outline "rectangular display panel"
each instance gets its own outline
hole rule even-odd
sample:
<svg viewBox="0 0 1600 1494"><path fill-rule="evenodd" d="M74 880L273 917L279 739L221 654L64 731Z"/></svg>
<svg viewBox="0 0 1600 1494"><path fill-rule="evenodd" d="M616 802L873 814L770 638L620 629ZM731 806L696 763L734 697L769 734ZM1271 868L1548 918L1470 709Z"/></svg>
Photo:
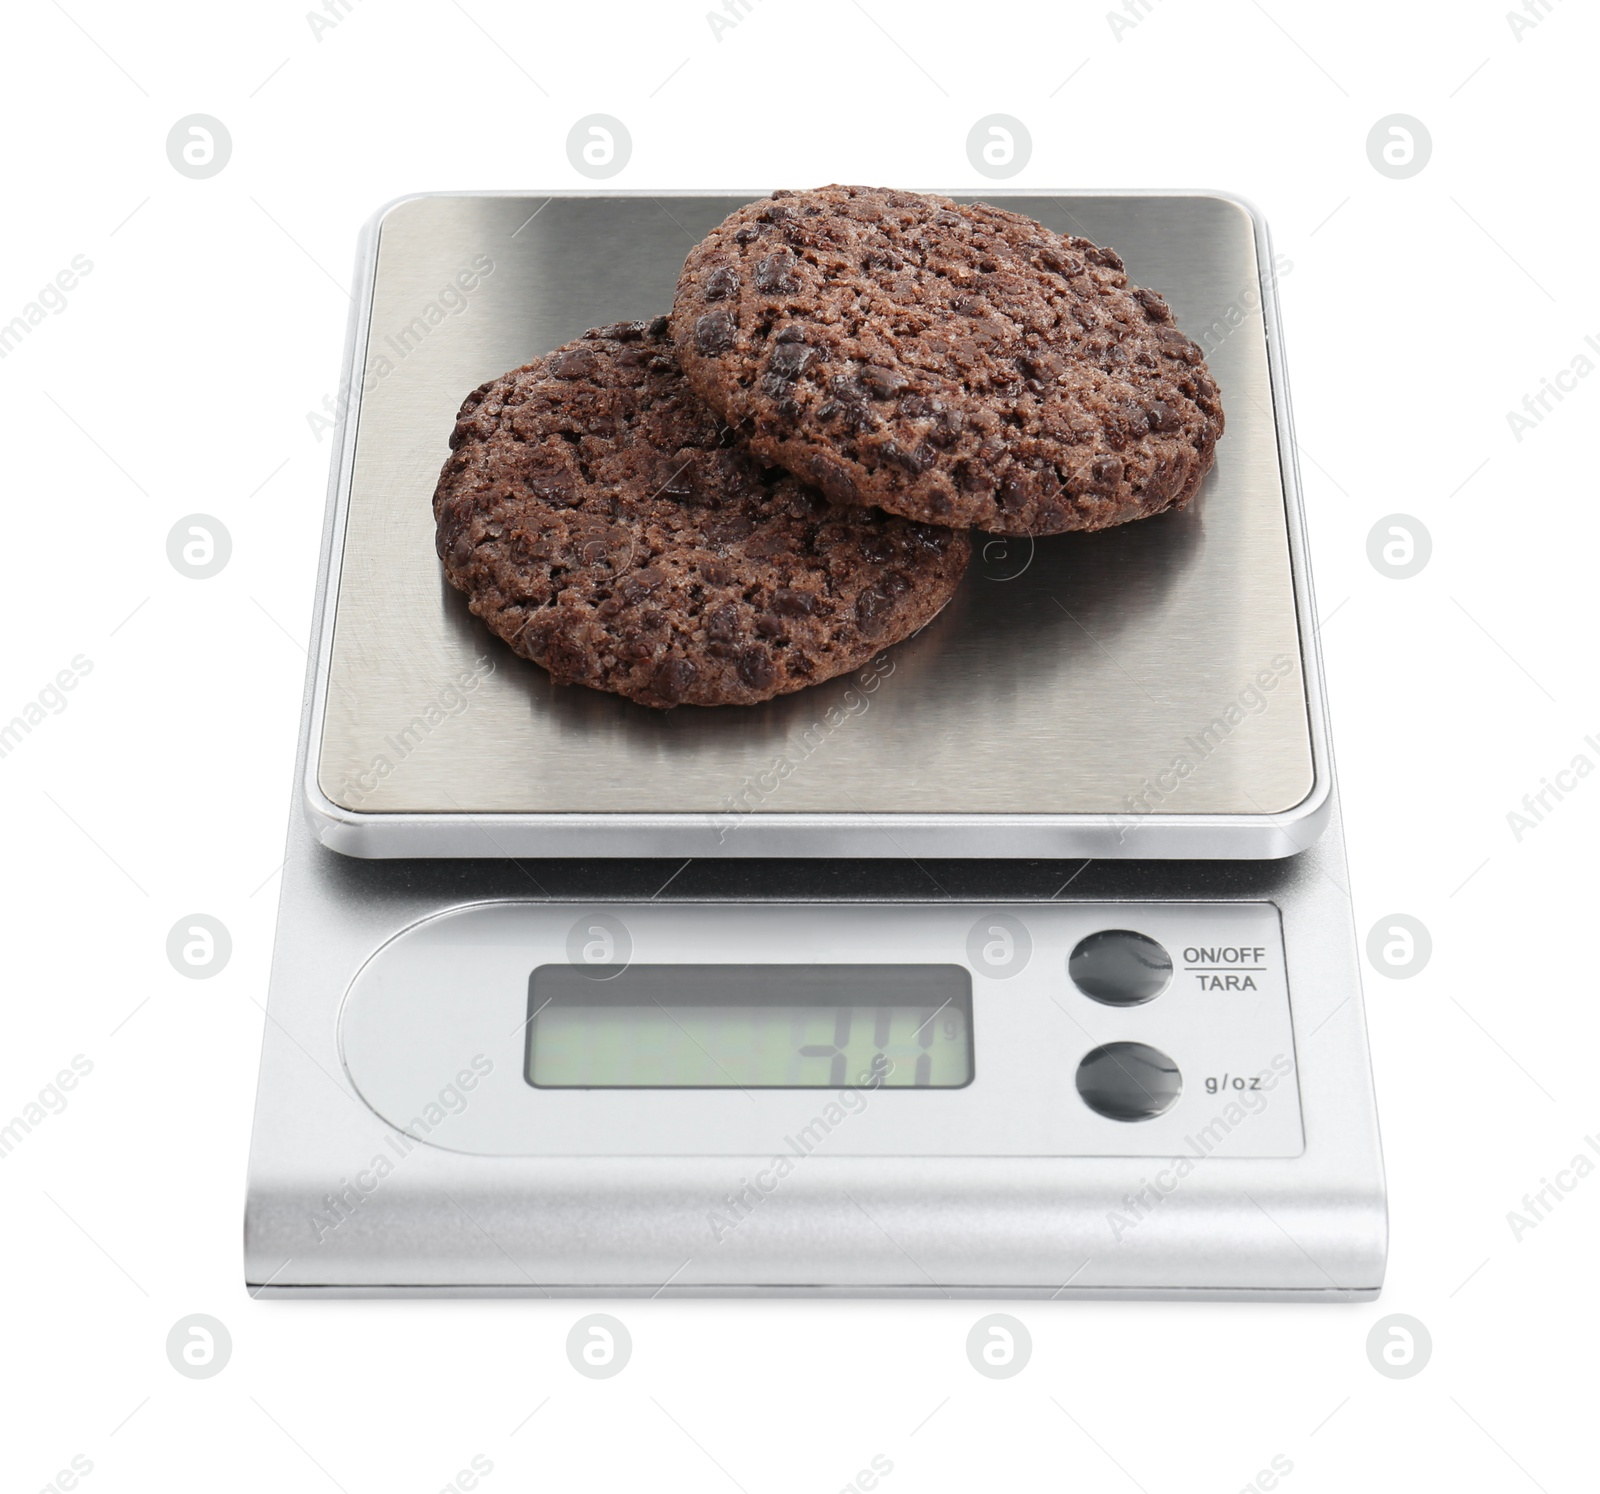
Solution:
<svg viewBox="0 0 1600 1494"><path fill-rule="evenodd" d="M630 965L615 975L603 966L541 965L530 974L525 1078L537 1088L959 1088L971 1082L974 1071L970 973L958 965Z"/></svg>

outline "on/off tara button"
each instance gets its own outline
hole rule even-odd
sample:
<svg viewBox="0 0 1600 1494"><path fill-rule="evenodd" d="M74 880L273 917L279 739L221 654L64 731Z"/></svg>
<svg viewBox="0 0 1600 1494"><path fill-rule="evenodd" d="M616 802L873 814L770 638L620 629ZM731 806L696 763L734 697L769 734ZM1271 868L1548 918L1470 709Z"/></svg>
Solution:
<svg viewBox="0 0 1600 1494"><path fill-rule="evenodd" d="M1146 1002L1164 992L1173 975L1173 962L1165 949L1154 939L1132 930L1112 929L1093 933L1078 943L1068 960L1068 974L1079 990L1096 1001L1115 1006L1132 1006Z"/></svg>

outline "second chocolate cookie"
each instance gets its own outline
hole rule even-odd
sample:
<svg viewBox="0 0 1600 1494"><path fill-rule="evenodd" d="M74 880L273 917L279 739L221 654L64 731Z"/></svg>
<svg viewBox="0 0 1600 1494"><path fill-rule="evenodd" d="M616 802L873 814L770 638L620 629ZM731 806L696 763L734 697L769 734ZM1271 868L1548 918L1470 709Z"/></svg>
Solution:
<svg viewBox="0 0 1600 1494"><path fill-rule="evenodd" d="M819 485L835 503L868 504L928 522L1024 535L1102 528L1186 504L1211 466L1224 421L1219 395L1199 347L1178 329L1162 296L1130 284L1115 253L988 204L961 206L946 198L874 188L832 186L805 192L782 192L736 211L689 253L678 287L671 327L686 376L701 397L742 432L755 451Z"/></svg>

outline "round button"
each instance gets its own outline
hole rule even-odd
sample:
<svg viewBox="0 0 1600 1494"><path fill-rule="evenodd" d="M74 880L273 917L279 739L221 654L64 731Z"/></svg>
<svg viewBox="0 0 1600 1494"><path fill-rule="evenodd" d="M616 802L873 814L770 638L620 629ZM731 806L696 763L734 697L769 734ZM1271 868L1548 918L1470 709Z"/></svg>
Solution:
<svg viewBox="0 0 1600 1494"><path fill-rule="evenodd" d="M1068 960L1068 972L1075 985L1094 1000L1114 1006L1132 1006L1148 1001L1161 993L1169 983L1173 969L1171 958L1158 942L1135 931L1112 929L1091 934L1078 943Z"/></svg>
<svg viewBox="0 0 1600 1494"><path fill-rule="evenodd" d="M1083 1058L1077 1070L1076 1086L1085 1103L1100 1115L1119 1121L1138 1121L1161 1115L1178 1099L1182 1088L1181 1074L1171 1059L1150 1045L1134 1042L1115 1042L1095 1048Z"/></svg>

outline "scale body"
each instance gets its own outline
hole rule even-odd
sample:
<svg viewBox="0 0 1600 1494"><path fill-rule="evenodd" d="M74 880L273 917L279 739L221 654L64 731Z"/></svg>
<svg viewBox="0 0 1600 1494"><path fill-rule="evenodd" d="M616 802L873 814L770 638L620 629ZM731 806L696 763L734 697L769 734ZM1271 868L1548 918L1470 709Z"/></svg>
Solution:
<svg viewBox="0 0 1600 1494"><path fill-rule="evenodd" d="M654 712L597 692L559 688L488 635L438 573L429 502L456 406L471 388L592 326L665 311L685 251L750 196L423 196L380 212L364 241L330 499L249 1169L245 1281L259 1295L806 1295L1361 1300L1378 1294L1387 1250L1384 1182L1265 228L1243 203L1199 194L987 195L1057 228L1112 245L1206 349L1229 418L1216 469L1189 510L1103 533L1033 542L978 536L973 570L941 617L862 671L757 708Z"/></svg>

